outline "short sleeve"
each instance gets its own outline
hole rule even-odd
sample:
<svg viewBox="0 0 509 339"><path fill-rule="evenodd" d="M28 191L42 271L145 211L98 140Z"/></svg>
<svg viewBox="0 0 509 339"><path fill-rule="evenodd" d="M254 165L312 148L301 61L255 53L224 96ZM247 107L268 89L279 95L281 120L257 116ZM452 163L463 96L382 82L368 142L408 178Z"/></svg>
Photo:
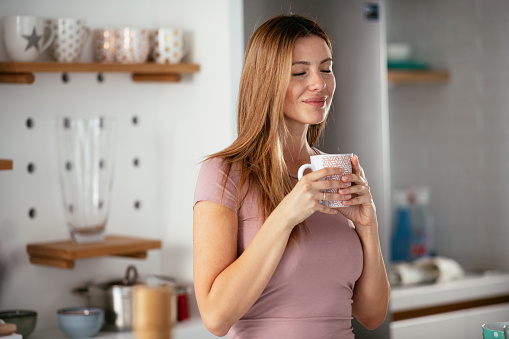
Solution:
<svg viewBox="0 0 509 339"><path fill-rule="evenodd" d="M193 208L200 201L208 201L220 204L233 210L237 211L239 207L237 200L237 195L238 173L232 169L226 181L226 186L224 185L225 181L225 166L222 158L212 158L204 161L201 166L196 183L194 197Z"/></svg>

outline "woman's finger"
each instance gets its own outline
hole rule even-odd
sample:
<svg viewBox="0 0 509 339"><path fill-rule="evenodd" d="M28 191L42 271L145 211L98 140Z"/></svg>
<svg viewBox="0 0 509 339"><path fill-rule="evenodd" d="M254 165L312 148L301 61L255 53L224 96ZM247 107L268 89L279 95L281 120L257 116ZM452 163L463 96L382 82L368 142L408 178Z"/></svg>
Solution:
<svg viewBox="0 0 509 339"><path fill-rule="evenodd" d="M340 180L320 180L322 181L318 181L314 184L316 188L316 189L321 190L339 189L349 187L353 184L350 182L344 182Z"/></svg>
<svg viewBox="0 0 509 339"><path fill-rule="evenodd" d="M352 158L352 173L359 175L361 177L365 178L364 170L360 164L360 162L358 156L354 154Z"/></svg>
<svg viewBox="0 0 509 339"><path fill-rule="evenodd" d="M301 180L305 178L309 180L310 181L317 181L326 177L336 175L341 176L344 172L344 170L340 168L328 167L330 168L325 168L315 171L309 173L304 175Z"/></svg>
<svg viewBox="0 0 509 339"><path fill-rule="evenodd" d="M346 199L343 201L342 201L344 205L350 206L355 205L360 205L371 202L371 198L369 195L365 194L364 195L360 195L352 198L350 199Z"/></svg>
<svg viewBox="0 0 509 339"><path fill-rule="evenodd" d="M345 183L350 183L356 185L363 185L368 186L368 184L367 180L363 177L359 175L355 174L351 173L353 174L347 174L341 177L341 181L342 181Z"/></svg>
<svg viewBox="0 0 509 339"><path fill-rule="evenodd" d="M352 198L352 195L350 194L345 194L330 192L325 192L325 195L322 194L324 198L319 199L321 200L330 201L339 201L348 200Z"/></svg>
<svg viewBox="0 0 509 339"><path fill-rule="evenodd" d="M353 194L361 195L365 194L369 192L369 190L368 186L360 185L352 185L352 186L345 188L340 189L338 193L345 195L348 194L352 195Z"/></svg>

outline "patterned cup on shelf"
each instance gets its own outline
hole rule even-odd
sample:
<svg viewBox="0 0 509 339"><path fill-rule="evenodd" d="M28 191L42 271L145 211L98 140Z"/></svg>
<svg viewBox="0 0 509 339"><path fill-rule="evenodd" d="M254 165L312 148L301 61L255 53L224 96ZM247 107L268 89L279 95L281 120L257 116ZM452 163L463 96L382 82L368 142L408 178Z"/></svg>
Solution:
<svg viewBox="0 0 509 339"><path fill-rule="evenodd" d="M184 35L182 30L171 28L159 28L153 32L152 53L152 57L155 62L160 64L175 63L179 63L185 55L187 51L184 41Z"/></svg>
<svg viewBox="0 0 509 339"><path fill-rule="evenodd" d="M304 174L304 171L307 169L314 171L329 167L335 167L340 168L344 171L342 175L335 175L325 177L323 180L340 180L343 174L347 174L352 173L352 160L353 154L352 153L348 154L329 154L310 156L311 164L307 164L303 165L299 168L298 175L298 179L300 180ZM346 207L341 201L327 201L323 200L319 202L324 205L332 208L339 207ZM338 193L338 189L329 189L324 191L327 193Z"/></svg>
<svg viewBox="0 0 509 339"><path fill-rule="evenodd" d="M79 62L82 54L83 48L90 35L90 29L85 26L85 20L80 18L59 18L55 19L50 19L47 23L55 36L55 39L50 49L54 59L59 62Z"/></svg>
<svg viewBox="0 0 509 339"><path fill-rule="evenodd" d="M142 29L127 27L114 30L115 50L115 60L120 63L127 64L145 63L147 61L149 53L149 31L146 29Z"/></svg>
<svg viewBox="0 0 509 339"><path fill-rule="evenodd" d="M46 24L44 19L40 17L25 15L17 15L15 16L7 16L2 18L2 24L3 32L2 36L8 57L13 61L18 62L32 62L37 61L41 53L51 46L55 36Z"/></svg>
<svg viewBox="0 0 509 339"><path fill-rule="evenodd" d="M101 63L113 63L116 61L115 54L115 44L114 29L108 28L104 28L102 29L96 29L93 31L94 47L94 55L96 60Z"/></svg>

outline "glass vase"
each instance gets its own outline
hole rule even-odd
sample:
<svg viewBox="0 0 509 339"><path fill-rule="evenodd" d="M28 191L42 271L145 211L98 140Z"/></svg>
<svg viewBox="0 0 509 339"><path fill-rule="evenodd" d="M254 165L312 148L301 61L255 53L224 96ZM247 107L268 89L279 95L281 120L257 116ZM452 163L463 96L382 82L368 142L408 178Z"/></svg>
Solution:
<svg viewBox="0 0 509 339"><path fill-rule="evenodd" d="M59 171L64 209L68 227L72 241L78 243L100 242L104 240L106 226L109 214L114 173L115 120L111 118L94 117L92 118L60 118L57 123Z"/></svg>

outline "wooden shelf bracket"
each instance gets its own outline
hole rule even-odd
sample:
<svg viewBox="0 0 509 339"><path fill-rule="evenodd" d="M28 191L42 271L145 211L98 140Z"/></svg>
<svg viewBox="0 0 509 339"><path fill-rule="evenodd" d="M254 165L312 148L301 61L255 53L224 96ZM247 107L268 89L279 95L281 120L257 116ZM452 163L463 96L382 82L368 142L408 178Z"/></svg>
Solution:
<svg viewBox="0 0 509 339"><path fill-rule="evenodd" d="M4 159L0 159L0 170L12 170L13 168L13 162L12 160Z"/></svg>

